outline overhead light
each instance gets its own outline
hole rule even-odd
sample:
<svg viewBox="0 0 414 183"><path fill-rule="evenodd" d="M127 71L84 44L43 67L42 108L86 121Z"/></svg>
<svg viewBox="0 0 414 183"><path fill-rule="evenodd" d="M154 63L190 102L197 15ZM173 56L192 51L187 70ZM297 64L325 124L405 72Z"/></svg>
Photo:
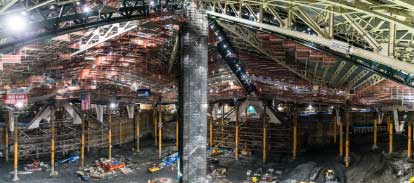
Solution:
<svg viewBox="0 0 414 183"><path fill-rule="evenodd" d="M150 1L150 6L154 6L155 4L155 2L154 1Z"/></svg>
<svg viewBox="0 0 414 183"><path fill-rule="evenodd" d="M56 8L55 5L51 5L49 8L50 10L54 10Z"/></svg>
<svg viewBox="0 0 414 183"><path fill-rule="evenodd" d="M85 13L89 13L91 10L91 8L87 6L84 6L83 9L84 14Z"/></svg>
<svg viewBox="0 0 414 183"><path fill-rule="evenodd" d="M27 24L27 23L26 19L22 16L17 15L13 15L6 18L6 24L7 28L14 32L18 32L22 31L26 28Z"/></svg>
<svg viewBox="0 0 414 183"><path fill-rule="evenodd" d="M20 110L24 108L25 106L25 105L22 101L18 101L15 105L16 108Z"/></svg>
<svg viewBox="0 0 414 183"><path fill-rule="evenodd" d="M78 1L77 0L76 5L80 5L80 2Z"/></svg>
<svg viewBox="0 0 414 183"><path fill-rule="evenodd" d="M112 109L115 109L117 106L117 104L112 102L112 104L111 102L109 107Z"/></svg>

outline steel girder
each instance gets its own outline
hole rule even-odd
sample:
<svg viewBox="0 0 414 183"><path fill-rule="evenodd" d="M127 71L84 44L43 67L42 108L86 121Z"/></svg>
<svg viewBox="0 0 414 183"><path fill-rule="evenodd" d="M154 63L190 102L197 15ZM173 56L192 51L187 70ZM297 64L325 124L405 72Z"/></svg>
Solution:
<svg viewBox="0 0 414 183"><path fill-rule="evenodd" d="M385 2L363 1L356 0L351 2L347 1L325 0L312 0L308 1L294 0L262 0L258 1L244 0L205 0L207 9L209 14L218 17L249 26L289 35L301 39L328 47L335 45L334 41L345 42L350 44L341 44L347 48L342 50L345 54L349 54L364 58L410 74L414 74L414 55L412 52L414 49L414 9L407 5L409 2L405 0L401 1L389 1ZM310 36L309 34L319 34L319 36ZM306 27L314 30L309 32ZM394 31L398 34L389 33Z"/></svg>
<svg viewBox="0 0 414 183"><path fill-rule="evenodd" d="M83 4L79 5L73 1L69 3L61 5L52 10L48 7L41 6L32 10L31 8L26 17L32 17L29 24L30 29L25 33L18 36L10 34L6 34L5 30L0 31L0 52L7 52L12 49L37 40L41 40L78 31L110 24L123 22L133 20L151 18L170 15L177 10L182 9L182 4L175 3L171 1L171 3L163 5L163 13L158 6L150 6L143 0L124 0L115 8L104 5L97 5L88 11L83 11L81 8ZM58 11L55 9L59 7Z"/></svg>
<svg viewBox="0 0 414 183"><path fill-rule="evenodd" d="M413 86L414 76L414 65L409 63L403 62L396 59L353 46L338 40L324 38L316 36L312 36L306 33L288 29L267 23L262 23L244 18L211 11L207 11L209 15L228 22L236 23L240 25L254 28L265 31L269 31L279 35L279 36L295 40L301 44L328 52L334 55L363 67L380 75L408 86Z"/></svg>

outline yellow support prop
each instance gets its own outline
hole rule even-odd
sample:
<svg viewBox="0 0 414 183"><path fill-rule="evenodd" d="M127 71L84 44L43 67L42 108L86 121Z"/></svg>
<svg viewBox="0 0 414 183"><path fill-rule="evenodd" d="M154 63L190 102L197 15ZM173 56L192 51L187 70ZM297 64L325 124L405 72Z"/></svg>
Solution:
<svg viewBox="0 0 414 183"><path fill-rule="evenodd" d="M83 121L81 125L81 167L84 167L84 162L85 146L85 136L84 131L85 133L85 121Z"/></svg>
<svg viewBox="0 0 414 183"><path fill-rule="evenodd" d="M297 125L294 125L293 130L293 141L292 156L293 156L292 159L295 160L297 155Z"/></svg>
<svg viewBox="0 0 414 183"><path fill-rule="evenodd" d="M346 115L346 134L345 151L345 167L349 167L350 161L350 157L349 155L350 151L349 147L350 143L349 135L350 125L350 112L347 112Z"/></svg>
<svg viewBox="0 0 414 183"><path fill-rule="evenodd" d="M335 145L337 142L337 130L336 117L334 113L333 122L333 139Z"/></svg>
<svg viewBox="0 0 414 183"><path fill-rule="evenodd" d="M377 144L377 134L378 122L376 118L374 121L374 129L373 140L373 144L376 148Z"/></svg>
<svg viewBox="0 0 414 183"><path fill-rule="evenodd" d="M159 113L158 118L159 116L158 120L159 118L158 125L158 140L159 140L158 144L159 158L163 157L162 156L162 115L161 106L159 106Z"/></svg>
<svg viewBox="0 0 414 183"><path fill-rule="evenodd" d="M13 181L18 181L19 179L17 175L18 175L18 156L19 152L18 147L18 125L17 114L15 114L14 119L15 117L14 124L14 176Z"/></svg>
<svg viewBox="0 0 414 183"><path fill-rule="evenodd" d="M55 119L56 121L55 114L55 110L52 110L51 115L51 147L51 171L50 175L52 176L56 175L55 168Z"/></svg>
<svg viewBox="0 0 414 183"><path fill-rule="evenodd" d="M210 146L213 146L213 118L209 118L209 142Z"/></svg>
<svg viewBox="0 0 414 183"><path fill-rule="evenodd" d="M411 158L412 150L412 122L410 121L408 125L408 143L407 154L407 158Z"/></svg>
<svg viewBox="0 0 414 183"><path fill-rule="evenodd" d="M111 127L112 123L111 125L112 118L111 115L112 111L109 111L108 129L108 158L110 161L111 163L112 161L112 125Z"/></svg>

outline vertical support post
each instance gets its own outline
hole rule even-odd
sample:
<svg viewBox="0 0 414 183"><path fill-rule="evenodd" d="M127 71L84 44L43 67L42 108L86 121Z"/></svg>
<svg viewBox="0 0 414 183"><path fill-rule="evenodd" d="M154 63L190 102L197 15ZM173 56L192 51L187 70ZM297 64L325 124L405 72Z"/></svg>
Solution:
<svg viewBox="0 0 414 183"><path fill-rule="evenodd" d="M336 114L332 114L334 115L333 118L333 141L335 145L337 142L337 125L336 120L337 122L336 118L337 120Z"/></svg>
<svg viewBox="0 0 414 183"><path fill-rule="evenodd" d="M21 179L18 178L18 156L19 152L18 145L18 131L19 131L18 127L18 123L17 114L15 114L13 115L14 119L14 176L13 181L17 181Z"/></svg>
<svg viewBox="0 0 414 183"><path fill-rule="evenodd" d="M213 146L213 120L215 119L211 118L208 118L209 122L209 146Z"/></svg>
<svg viewBox="0 0 414 183"><path fill-rule="evenodd" d="M340 137L339 141L340 139L339 150L339 156L342 157L343 157L343 143L344 145L343 140L343 123L341 120L339 123L339 139Z"/></svg>
<svg viewBox="0 0 414 183"><path fill-rule="evenodd" d="M374 126L373 131L374 129L373 134L373 144L374 148L377 148L377 135L378 121L377 119L374 119Z"/></svg>
<svg viewBox="0 0 414 183"><path fill-rule="evenodd" d="M297 115L295 110L294 109L292 116L293 114L293 140L292 155L292 159L295 160L297 155Z"/></svg>
<svg viewBox="0 0 414 183"><path fill-rule="evenodd" d="M349 150L350 142L349 136L350 124L350 113L348 110L346 113L346 133L345 148L346 148L345 151L345 167L349 167L350 161L350 148Z"/></svg>
<svg viewBox="0 0 414 183"><path fill-rule="evenodd" d="M293 19L294 17L293 16L292 7L289 6L288 9L288 17L286 27L288 29L290 29L292 25Z"/></svg>
<svg viewBox="0 0 414 183"><path fill-rule="evenodd" d="M163 157L162 156L162 112L161 105L159 105L158 112L158 139L159 140L158 145L159 158Z"/></svg>
<svg viewBox="0 0 414 183"><path fill-rule="evenodd" d="M193 3L186 8L185 12L188 18L187 24L184 24L181 34L181 61L180 68L181 72L180 79L179 99L180 105L180 139L179 150L180 156L179 167L179 183L202 183L207 182L207 132L208 88L207 76L208 70L208 22L206 12L197 8L198 1L193 1Z"/></svg>
<svg viewBox="0 0 414 183"><path fill-rule="evenodd" d="M158 146L158 138L157 140L158 133L157 122L157 118L156 107L154 103L153 108L153 118L154 134L154 138L155 146Z"/></svg>
<svg viewBox="0 0 414 183"><path fill-rule="evenodd" d="M90 123L88 119L87 122L87 151L89 154L90 150L90 135L91 137L90 128Z"/></svg>
<svg viewBox="0 0 414 183"><path fill-rule="evenodd" d="M179 118L178 113L177 111L176 124L176 146L178 150L179 144Z"/></svg>
<svg viewBox="0 0 414 183"><path fill-rule="evenodd" d="M107 111L109 112L108 117L108 158L111 164L112 162L112 112L111 110Z"/></svg>
<svg viewBox="0 0 414 183"><path fill-rule="evenodd" d="M262 152L262 157L263 163L266 163L267 159L267 121L266 106L264 106L263 123L263 140L262 140L263 142L262 149L263 147Z"/></svg>
<svg viewBox="0 0 414 183"><path fill-rule="evenodd" d="M239 146L239 107L240 106L236 105L236 117L235 132L235 159L238 160L239 158L239 151L238 153L239 149L238 150Z"/></svg>
<svg viewBox="0 0 414 183"><path fill-rule="evenodd" d="M123 133L122 129L123 121L125 119L120 118L119 121L119 145L123 144L122 143L122 134L123 136L122 132Z"/></svg>
<svg viewBox="0 0 414 183"><path fill-rule="evenodd" d="M80 166L83 167L84 167L84 162L85 146L85 120L83 120L81 126L81 160L80 164L81 162Z"/></svg>
<svg viewBox="0 0 414 183"><path fill-rule="evenodd" d="M51 166L51 171L50 176L54 176L58 174L55 171L55 129L56 117L56 113L55 115L56 110L53 106L51 112L50 121L51 125L50 129L51 133L51 163L50 168Z"/></svg>
<svg viewBox="0 0 414 183"><path fill-rule="evenodd" d="M137 114L136 115L136 126L135 130L136 134L135 132L136 136L136 148L137 152L140 152L140 128L141 114L141 110L139 109Z"/></svg>
<svg viewBox="0 0 414 183"><path fill-rule="evenodd" d="M10 130L9 126L10 124L9 117L9 112L6 112L5 119L5 158L7 163L9 160L9 128Z"/></svg>
<svg viewBox="0 0 414 183"><path fill-rule="evenodd" d="M411 158L412 150L412 123L411 119L409 119L408 126L408 141L407 154L407 158Z"/></svg>
<svg viewBox="0 0 414 183"><path fill-rule="evenodd" d="M391 116L388 117L389 133L389 154L393 153L393 125L392 121Z"/></svg>
<svg viewBox="0 0 414 183"><path fill-rule="evenodd" d="M263 3L261 3L259 9L259 13L258 20L256 20L260 23L264 22L263 21L263 12L264 10Z"/></svg>

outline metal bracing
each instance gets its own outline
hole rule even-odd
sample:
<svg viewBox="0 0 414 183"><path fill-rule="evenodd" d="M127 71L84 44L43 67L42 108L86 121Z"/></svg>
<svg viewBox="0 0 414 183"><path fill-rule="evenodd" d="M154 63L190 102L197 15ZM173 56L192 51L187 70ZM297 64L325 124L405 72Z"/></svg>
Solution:
<svg viewBox="0 0 414 183"><path fill-rule="evenodd" d="M414 11L413 6L409 0L400 0L383 2L377 1L351 1L319 0L308 1L294 0L269 0L253 1L205 0L207 9L211 12L217 12L217 10L210 7L223 7L219 12L224 16L228 16L243 20L247 20L281 28L287 28L301 32L304 30L301 23L315 31L320 37L333 39L343 40L353 46L365 49L373 50L377 54L383 56L388 56L387 50L385 50L388 46L382 43L388 43L390 24L395 24L395 31L399 33L395 35L395 47L394 47L396 62L400 61L414 63L414 38ZM257 15L263 15L264 21L258 21ZM257 24L252 24L245 22L250 26L257 26ZM303 34L301 38L309 35ZM236 8L237 12L233 12Z"/></svg>
<svg viewBox="0 0 414 183"><path fill-rule="evenodd" d="M377 84L386 79L376 74L373 74L373 75L363 81L352 87L352 91L353 89L355 93L356 93L361 90L370 86L376 85Z"/></svg>
<svg viewBox="0 0 414 183"><path fill-rule="evenodd" d="M260 38L258 38L256 33L245 28L241 26L236 25L227 23L225 22L217 21L218 24L224 29L231 33L239 39L242 40L248 44L260 53L264 55L268 58L276 62L280 65L284 67L298 76L308 81L313 82L310 78L306 77L304 73L301 72L289 65L283 61L273 56L272 53L261 46Z"/></svg>
<svg viewBox="0 0 414 183"><path fill-rule="evenodd" d="M81 53L100 44L116 37L136 28L137 28L138 24L133 24L130 22L128 22L123 25L119 23L112 24L108 26L99 27L89 34L85 35L83 39L82 37L79 42L79 50L71 54L71 56L73 56Z"/></svg>
<svg viewBox="0 0 414 183"><path fill-rule="evenodd" d="M32 18L30 23L31 30L26 34L17 36L4 32L0 32L0 49L3 53L11 50L9 49L18 46L37 40L41 40L77 31L115 23L124 22L132 20L150 18L164 16L169 16L173 12L182 8L182 5L177 5L176 1L169 1L169 5L163 5L163 12L160 12L159 9L153 9L143 0L126 0L112 6L101 4L91 7L89 11L85 11L82 9L83 5L79 5L73 1L62 4L57 3L55 9L45 8L47 7L42 8L45 4L39 4L42 3L53 3L48 1L43 1L39 3L31 3L31 6L35 6L37 7L28 11L26 16Z"/></svg>
<svg viewBox="0 0 414 183"><path fill-rule="evenodd" d="M359 74L354 77L348 84L348 88L353 88L358 82L370 73L370 71L366 70L362 70Z"/></svg>
<svg viewBox="0 0 414 183"><path fill-rule="evenodd" d="M336 79L338 75L339 75L346 64L345 60L344 62L343 60L342 62L340 62L334 73L331 77L329 81L329 83L331 83L335 82Z"/></svg>
<svg viewBox="0 0 414 183"><path fill-rule="evenodd" d="M337 83L339 85L343 84L346 80L347 82L350 77L358 68L356 65L352 65L350 69L345 73Z"/></svg>
<svg viewBox="0 0 414 183"><path fill-rule="evenodd" d="M413 81L410 79L414 73L414 65L400 61L396 59L367 50L361 48L355 47L341 41L327 39L317 36L310 36L309 34L288 29L264 23L260 23L241 18L239 18L229 15L225 15L210 11L207 11L209 15L226 21L259 29L272 32L288 38L294 39L302 44L313 47L317 47L338 56L356 63L396 81L411 86ZM395 76L400 74L405 76Z"/></svg>

